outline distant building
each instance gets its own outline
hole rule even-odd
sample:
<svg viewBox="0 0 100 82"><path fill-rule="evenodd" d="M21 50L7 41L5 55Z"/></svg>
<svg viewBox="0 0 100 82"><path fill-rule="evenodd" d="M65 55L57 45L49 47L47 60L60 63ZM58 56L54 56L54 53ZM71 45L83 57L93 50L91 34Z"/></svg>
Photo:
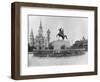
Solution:
<svg viewBox="0 0 100 82"><path fill-rule="evenodd" d="M46 40L47 44L46 43L47 46L45 47L49 47L50 41L50 33L51 33L49 29L47 31L47 42Z"/></svg>
<svg viewBox="0 0 100 82"><path fill-rule="evenodd" d="M73 48L85 48L86 52L88 49L88 40L83 37L82 40L79 40L75 41L75 43L70 47Z"/></svg>
<svg viewBox="0 0 100 82"><path fill-rule="evenodd" d="M88 48L88 40L86 40L83 36L82 42L83 40L83 46L87 52Z"/></svg>

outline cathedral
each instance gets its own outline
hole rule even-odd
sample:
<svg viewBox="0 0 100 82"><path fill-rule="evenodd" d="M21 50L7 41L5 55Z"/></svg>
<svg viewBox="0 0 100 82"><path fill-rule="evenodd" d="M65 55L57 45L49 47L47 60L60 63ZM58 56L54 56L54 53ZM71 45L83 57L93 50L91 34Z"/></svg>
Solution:
<svg viewBox="0 0 100 82"><path fill-rule="evenodd" d="M43 29L41 21L40 20L40 25L38 31L38 35L36 35L36 37L34 39L34 47L37 49L44 49L48 48L50 40L50 30L48 28L47 32L47 36L45 36L47 37L43 36Z"/></svg>

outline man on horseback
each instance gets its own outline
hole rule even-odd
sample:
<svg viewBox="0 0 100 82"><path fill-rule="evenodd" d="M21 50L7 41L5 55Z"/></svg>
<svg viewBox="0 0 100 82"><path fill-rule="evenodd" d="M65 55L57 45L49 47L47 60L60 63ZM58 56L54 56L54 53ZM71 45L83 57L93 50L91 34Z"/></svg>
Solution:
<svg viewBox="0 0 100 82"><path fill-rule="evenodd" d="M62 37L63 41L65 37L67 40L67 37L65 34L64 36L64 30L65 29L61 28L59 30L59 34L58 32L57 36Z"/></svg>
<svg viewBox="0 0 100 82"><path fill-rule="evenodd" d="M64 31L61 27L59 30L60 33L64 35Z"/></svg>

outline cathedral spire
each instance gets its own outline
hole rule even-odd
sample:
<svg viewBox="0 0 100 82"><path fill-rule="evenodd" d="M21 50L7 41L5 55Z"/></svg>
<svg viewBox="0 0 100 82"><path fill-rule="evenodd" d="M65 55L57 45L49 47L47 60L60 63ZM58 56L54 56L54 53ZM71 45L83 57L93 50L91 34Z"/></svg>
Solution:
<svg viewBox="0 0 100 82"><path fill-rule="evenodd" d="M43 35L42 23L40 19L40 24L38 32L39 32L39 35Z"/></svg>
<svg viewBox="0 0 100 82"><path fill-rule="evenodd" d="M40 28L42 31L42 23L40 19Z"/></svg>

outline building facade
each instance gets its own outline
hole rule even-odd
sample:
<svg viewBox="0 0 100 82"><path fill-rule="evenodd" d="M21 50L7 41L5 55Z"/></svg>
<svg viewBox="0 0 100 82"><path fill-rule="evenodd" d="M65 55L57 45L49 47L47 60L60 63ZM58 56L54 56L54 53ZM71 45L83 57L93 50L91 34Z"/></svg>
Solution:
<svg viewBox="0 0 100 82"><path fill-rule="evenodd" d="M34 39L34 47L37 49L46 49L48 47L50 40L50 30L48 28L47 32L47 36L45 38L43 35L43 29L41 21L40 20L40 25L38 31L38 35L36 35L36 37Z"/></svg>

